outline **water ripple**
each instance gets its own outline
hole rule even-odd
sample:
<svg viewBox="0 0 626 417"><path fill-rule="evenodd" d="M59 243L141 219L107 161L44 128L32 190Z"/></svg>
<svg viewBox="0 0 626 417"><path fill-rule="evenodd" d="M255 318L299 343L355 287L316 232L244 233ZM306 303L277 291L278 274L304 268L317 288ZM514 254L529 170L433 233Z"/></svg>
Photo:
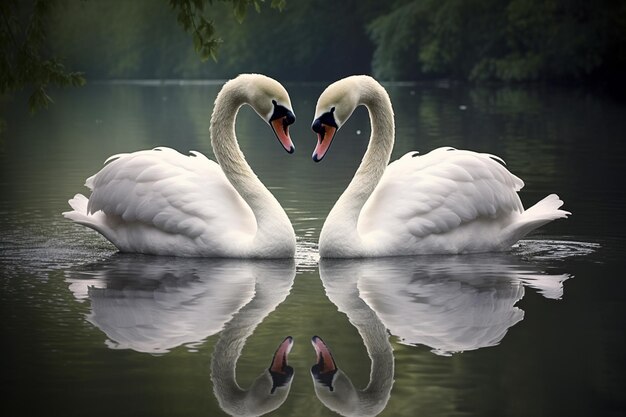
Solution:
<svg viewBox="0 0 626 417"><path fill-rule="evenodd" d="M309 236L303 238L297 237L295 258L296 266L298 271L316 271L318 266L319 258L318 246L317 242L310 240Z"/></svg>
<svg viewBox="0 0 626 417"><path fill-rule="evenodd" d="M518 255L527 258L532 258L533 260L544 261L557 260L562 261L574 257L591 255L602 247L599 243L577 241L547 240L522 240L513 246L512 250L512 254Z"/></svg>

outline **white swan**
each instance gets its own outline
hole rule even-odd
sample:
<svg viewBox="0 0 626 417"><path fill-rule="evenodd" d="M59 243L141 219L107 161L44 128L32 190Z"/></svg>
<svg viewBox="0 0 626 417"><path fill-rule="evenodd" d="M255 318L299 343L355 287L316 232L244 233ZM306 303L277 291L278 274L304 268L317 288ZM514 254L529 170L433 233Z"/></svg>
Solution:
<svg viewBox="0 0 626 417"><path fill-rule="evenodd" d="M244 74L226 83L217 96L211 120L211 143L219 165L196 151L187 156L165 147L112 156L97 174L87 179L86 184L92 191L89 199L78 193L69 203L74 211L62 213L65 217L99 232L116 246L120 251L162 255L251 258L280 258L293 257L295 250L295 232L285 212L275 198L256 176L246 161L238 145L235 134L235 118L241 106L248 103L270 125L283 146L290 154L295 150L287 129L295 120L288 93L277 81L259 74Z"/></svg>
<svg viewBox="0 0 626 417"><path fill-rule="evenodd" d="M357 285L360 277L351 264L341 263L342 261L321 259L319 268L320 275L328 298L344 313L359 332L371 361L369 385L362 389L355 388L351 380L337 365L328 346L320 337L314 336L311 341L316 352L317 362L311 369L315 392L320 401L328 408L344 416L376 416L384 410L390 397L394 381L394 364L393 349L389 341L389 334L377 314L361 297Z"/></svg>
<svg viewBox="0 0 626 417"><path fill-rule="evenodd" d="M411 151L388 166L395 136L392 104L384 88L369 76L351 76L331 84L319 97L312 129L318 134L318 142L313 154L314 161L320 162L328 150L337 130L345 123L357 106L364 105L369 111L372 131L368 148L352 181L333 207L324 224L319 239L320 257L367 257L443 253L460 253L498 251L506 249L532 230L552 220L565 217L570 213L558 209L563 203L554 193L525 211L517 193L523 186L522 180L512 174L502 165L503 161L492 155L450 148L439 148L423 156Z"/></svg>

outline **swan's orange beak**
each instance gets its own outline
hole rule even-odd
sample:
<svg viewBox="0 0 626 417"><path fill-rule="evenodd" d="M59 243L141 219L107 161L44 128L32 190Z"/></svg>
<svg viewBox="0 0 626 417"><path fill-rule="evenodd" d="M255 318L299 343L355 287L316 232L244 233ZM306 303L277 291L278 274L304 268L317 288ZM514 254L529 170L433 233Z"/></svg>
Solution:
<svg viewBox="0 0 626 417"><path fill-rule="evenodd" d="M329 148L335 135L337 128L333 126L323 123L317 119L313 124L312 128L317 134L317 144L313 153L312 157L315 162L318 162L322 160Z"/></svg>
<svg viewBox="0 0 626 417"><path fill-rule="evenodd" d="M284 339L284 340L279 346L276 351L273 357L272 362L269 369L272 373L281 374L287 374L289 368L287 360L288 359L288 355L293 345L293 339L290 335Z"/></svg>
<svg viewBox="0 0 626 417"><path fill-rule="evenodd" d="M276 136L286 151L291 154L295 151L295 147L290 137L289 132L289 125L293 123L294 117L293 119L288 116L284 116L270 121L270 124Z"/></svg>
<svg viewBox="0 0 626 417"><path fill-rule="evenodd" d="M332 355L328 347L325 343L321 338L317 336L313 336L311 342L315 350L317 358L317 362L316 366L318 375L333 373L337 370L337 367L334 360Z"/></svg>

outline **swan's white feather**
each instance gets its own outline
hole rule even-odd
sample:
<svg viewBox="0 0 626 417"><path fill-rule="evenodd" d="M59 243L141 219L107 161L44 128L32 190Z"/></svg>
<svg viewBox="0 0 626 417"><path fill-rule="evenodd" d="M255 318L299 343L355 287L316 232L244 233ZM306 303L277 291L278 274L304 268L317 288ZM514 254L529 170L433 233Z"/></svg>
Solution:
<svg viewBox="0 0 626 417"><path fill-rule="evenodd" d="M411 152L389 165L395 137L394 113L389 95L377 81L368 76L351 76L331 84L321 95L316 106L316 125L325 126L322 117L333 117L338 130L357 107L363 105L368 108L372 129L366 153L352 180L329 214L320 234L319 252L321 257L346 258L446 253L484 252L505 250L530 231L554 219L565 217L570 213L559 209L563 203L556 195L550 195L525 212L517 192L524 186L523 181L505 169L503 160L493 155L445 147L437 149L423 156L416 152ZM318 143L314 155L315 161L324 156L330 142L321 145L324 136L318 132Z"/></svg>
<svg viewBox="0 0 626 417"><path fill-rule="evenodd" d="M246 239L252 239L256 231L256 221L251 209L228 181L219 165L197 152L185 156L170 148L161 147L156 149L116 155L108 159L106 165L85 183L93 191L88 200L81 196L69 201L75 211L63 214L68 218L96 229L122 251L200 256L231 256L238 249L231 246Z"/></svg>
<svg viewBox="0 0 626 417"><path fill-rule="evenodd" d="M388 254L432 253L442 252L461 253L504 249L511 244L511 229L503 232L510 225L524 220L524 209L517 193L524 185L523 181L503 167L503 161L493 155L449 148L440 148L421 156L414 152L410 152L388 166L380 181L360 212L358 223L358 233L371 245L380 247L381 255ZM559 212L557 217L563 217L566 212L557 209L562 203L555 195L560 204L552 204L552 213Z"/></svg>
<svg viewBox="0 0 626 417"><path fill-rule="evenodd" d="M237 114L242 105L249 105L268 123L278 107L291 108L289 95L282 85L271 78L258 74L243 74L225 83L216 97L211 118L210 134L213 151L220 165L193 151L187 156L162 146L151 150L119 154L109 157L101 171L86 180L86 186L92 190L90 199L78 194L68 202L74 211L63 213L65 217L100 232L121 251L162 255L249 258L282 258L293 257L296 245L295 234L289 219L281 205L258 178L246 161L236 140L235 123ZM294 148L284 124L280 142L286 150L292 153ZM291 117L284 116L283 122L293 123L295 117L289 109Z"/></svg>

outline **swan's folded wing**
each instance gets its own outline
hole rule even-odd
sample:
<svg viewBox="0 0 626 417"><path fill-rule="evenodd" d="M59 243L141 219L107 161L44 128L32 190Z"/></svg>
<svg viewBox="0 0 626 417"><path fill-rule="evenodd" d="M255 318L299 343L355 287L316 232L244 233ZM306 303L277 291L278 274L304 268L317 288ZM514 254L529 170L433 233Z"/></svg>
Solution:
<svg viewBox="0 0 626 417"><path fill-rule="evenodd" d="M253 234L257 228L253 213L226 178L219 165L199 153L195 152L188 156L171 149L162 147L150 150L118 155L109 158L104 168L87 180L86 185L92 190L87 211L91 214L102 210L108 217L116 218L125 223L138 222L158 229L166 233L181 234L193 238L207 232L218 234L229 232L241 232Z"/></svg>
<svg viewBox="0 0 626 417"><path fill-rule="evenodd" d="M391 233L406 233L419 238L434 234L446 233L462 224L471 222L482 218L493 219L524 210L516 192L524 186L522 180L510 173L503 165L500 159L491 155L449 148L439 148L421 157L415 152L410 152L388 166L381 180L363 208L358 223L359 233L364 234L374 231L384 229Z"/></svg>

